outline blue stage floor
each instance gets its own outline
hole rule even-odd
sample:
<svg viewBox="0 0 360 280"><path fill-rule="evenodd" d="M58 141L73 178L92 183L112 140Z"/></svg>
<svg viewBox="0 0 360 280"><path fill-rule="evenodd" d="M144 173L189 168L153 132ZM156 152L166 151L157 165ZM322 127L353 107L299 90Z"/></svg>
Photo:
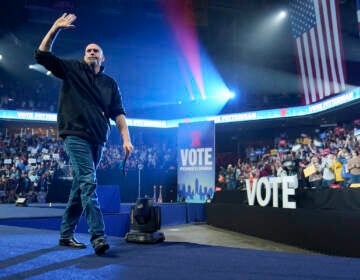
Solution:
<svg viewBox="0 0 360 280"><path fill-rule="evenodd" d="M81 279L154 279L159 280L166 279L174 280L195 279L199 280L242 279L359 279L360 269L360 259L327 256L314 254L278 252L227 247L229 246L206 245L206 238L204 234L204 242L191 241L191 236L198 235L193 240L201 238L202 231L196 232L196 226L189 231L181 231L181 224L178 224L179 234L177 241L171 240L166 240L162 243L149 245L126 243L122 236L110 235L108 238L111 248L105 256L95 256L89 242L89 235L85 233L77 233L76 237L89 246L85 249L77 250L58 246L59 233L58 228L64 205L54 205L50 208L45 205L31 205L27 207L16 207L12 205L0 205L0 224L0 262L0 279L49 279L54 280ZM186 204L174 205L161 205L168 218L176 218L171 224L177 224L180 219L187 221L199 217L199 213L193 209L189 209ZM55 227L53 231L45 228L46 224L50 227ZM125 217L128 213L117 213ZM11 226L5 224L10 222L15 224ZM217 239L221 239L223 235L218 235ZM116 214L106 214L105 216L118 215ZM163 232L168 232L166 225ZM127 209L125 204L121 211ZM112 218L107 222L115 222ZM181 214L188 215L181 218ZM22 226L15 226L16 222ZM191 204L190 208L197 207ZM34 227L45 227L40 229Z"/></svg>
<svg viewBox="0 0 360 280"><path fill-rule="evenodd" d="M120 279L124 280L131 279L177 280L192 279L204 280L235 279L287 279L359 279L360 260L359 259L265 251L203 245L187 242L167 242L151 245L146 245L127 243L121 237L108 237L111 248L105 256L96 256L89 245L87 249L77 250L57 246L58 238L58 231L34 229L19 227L0 226L0 275L0 279L42 279L47 280L66 279ZM88 234L77 234L78 240L88 243Z"/></svg>
<svg viewBox="0 0 360 280"><path fill-rule="evenodd" d="M0 204L0 219L24 218L45 217L61 217L64 211L66 205L58 203L54 204L41 204L33 203L35 204L30 204L27 207L15 206L15 204Z"/></svg>

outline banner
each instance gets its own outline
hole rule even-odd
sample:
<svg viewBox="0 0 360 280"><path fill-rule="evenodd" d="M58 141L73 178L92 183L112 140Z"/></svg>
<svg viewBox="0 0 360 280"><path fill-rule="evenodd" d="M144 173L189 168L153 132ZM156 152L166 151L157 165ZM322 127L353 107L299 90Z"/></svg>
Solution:
<svg viewBox="0 0 360 280"><path fill-rule="evenodd" d="M356 0L356 6L357 18L357 22L359 37L360 35L360 0Z"/></svg>
<svg viewBox="0 0 360 280"><path fill-rule="evenodd" d="M314 103L327 97L344 91L346 87L345 66L343 51L342 42L339 6L339 0L290 0L290 15L298 68L298 73L301 78L301 82L304 95L304 100L306 104Z"/></svg>
<svg viewBox="0 0 360 280"><path fill-rule="evenodd" d="M206 201L207 197L213 198L215 179L215 126L213 121L209 121L207 122L202 122L183 124L179 124L178 135L178 187L178 200L188 202L198 203Z"/></svg>

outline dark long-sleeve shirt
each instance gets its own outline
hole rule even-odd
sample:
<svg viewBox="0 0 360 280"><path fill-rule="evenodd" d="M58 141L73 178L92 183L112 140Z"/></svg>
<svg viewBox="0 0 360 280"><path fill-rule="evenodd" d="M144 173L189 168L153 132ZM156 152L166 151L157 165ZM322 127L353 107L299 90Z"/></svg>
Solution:
<svg viewBox="0 0 360 280"><path fill-rule="evenodd" d="M51 71L53 75L63 80L59 100L57 122L60 137L64 138L69 135L78 136L83 138L95 144L100 144L106 142L109 129L109 118L115 120L118 115L125 114L122 102L122 98L115 80L103 73L103 66L100 72L96 74L85 62L79 60L63 59L57 57L50 52L46 52L37 50L35 54L36 61L47 69Z"/></svg>

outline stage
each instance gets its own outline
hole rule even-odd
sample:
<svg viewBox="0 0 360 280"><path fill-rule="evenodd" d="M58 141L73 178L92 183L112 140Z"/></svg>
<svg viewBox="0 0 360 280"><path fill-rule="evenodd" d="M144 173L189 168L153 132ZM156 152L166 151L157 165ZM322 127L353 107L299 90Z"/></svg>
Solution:
<svg viewBox="0 0 360 280"><path fill-rule="evenodd" d="M13 204L0 204L0 225L17 226L35 228L54 230L59 230L62 215L67 204L59 203L45 203L47 204L34 203L27 206L16 206ZM206 221L204 204L169 203L157 204L161 207L162 221L162 226L166 226L193 223L200 223ZM110 236L124 237L126 233L130 231L130 217L129 215L132 203L124 203L111 207L104 202L100 205L108 205L100 208L102 208L106 230L106 234ZM88 229L85 219L82 216L77 228L77 232L82 233L87 233ZM115 208L119 210L114 211Z"/></svg>
<svg viewBox="0 0 360 280"><path fill-rule="evenodd" d="M360 244L358 236L360 229L360 189L309 189L307 190L299 190L295 198L298 208L294 209L274 208L270 202L268 206L262 207L255 205L250 207L247 203L247 196L245 191L223 191L215 193L213 203L206 205L207 224L222 228L235 231L302 248L327 254L354 257L360 257Z"/></svg>
<svg viewBox="0 0 360 280"><path fill-rule="evenodd" d="M111 234L107 237L111 247L105 256L95 256L89 242L89 235L85 233L85 227L79 226L76 236L79 240L87 244L87 249L79 250L58 246L59 223L65 204L31 204L27 207L18 207L13 204L0 205L0 262L0 279L7 279L113 279L149 279L164 280L204 279L208 280L224 278L229 279L329 279L333 278L344 279L356 279L359 274L360 259L326 256L293 247L211 227L199 221L198 211L192 212L195 208L199 210L206 206L191 205L183 204L161 204L166 223L173 224L160 229L165 232L166 242L150 245L126 243L123 237ZM127 215L132 204L121 204L119 214ZM108 219L105 224L108 230L110 226L108 222L115 223L114 219Z"/></svg>

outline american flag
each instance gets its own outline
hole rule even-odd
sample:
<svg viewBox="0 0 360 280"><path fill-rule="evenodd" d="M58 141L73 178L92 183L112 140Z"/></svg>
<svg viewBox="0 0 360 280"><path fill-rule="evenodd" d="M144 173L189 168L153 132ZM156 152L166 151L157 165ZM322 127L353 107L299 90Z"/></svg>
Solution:
<svg viewBox="0 0 360 280"><path fill-rule="evenodd" d="M341 92L345 90L345 72L339 14L339 4L338 0L292 0L290 3L290 16L295 47L297 58L298 70L304 95L304 100L306 104L316 102L331 95Z"/></svg>
<svg viewBox="0 0 360 280"><path fill-rule="evenodd" d="M356 0L357 16L358 29L359 35L360 37L360 0Z"/></svg>

